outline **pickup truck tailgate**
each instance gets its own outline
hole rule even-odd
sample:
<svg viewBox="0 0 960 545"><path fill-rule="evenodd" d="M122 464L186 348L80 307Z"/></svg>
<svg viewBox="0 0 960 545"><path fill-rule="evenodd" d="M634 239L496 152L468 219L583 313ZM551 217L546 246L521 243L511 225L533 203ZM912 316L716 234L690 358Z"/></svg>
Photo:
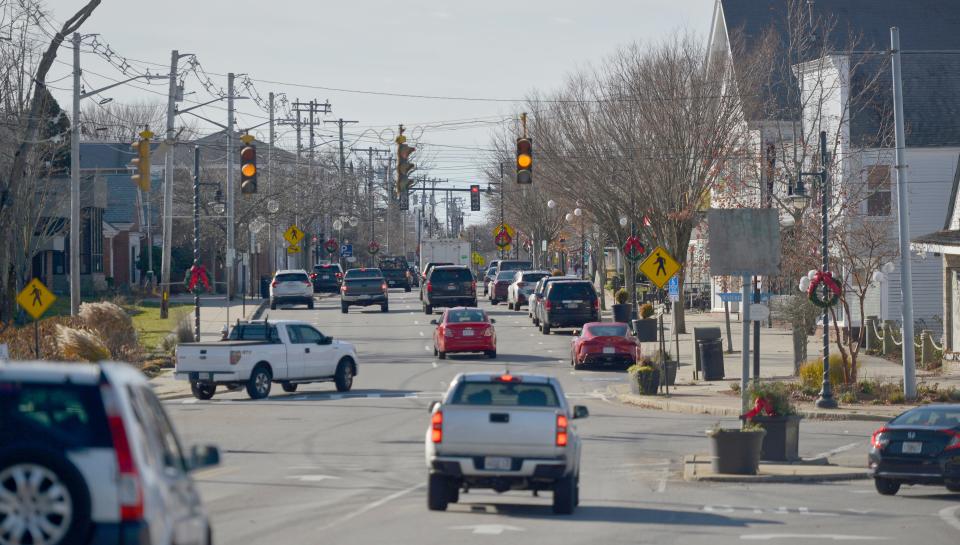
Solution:
<svg viewBox="0 0 960 545"><path fill-rule="evenodd" d="M527 408L511 406L504 407L490 406L483 407L459 405L446 405L443 410L443 441L438 446L438 455L468 454L473 455L520 455L530 457L554 457L563 451L556 444L556 418L560 411L556 408Z"/></svg>
<svg viewBox="0 0 960 545"><path fill-rule="evenodd" d="M345 281L343 285L346 289L343 294L349 296L370 295L379 295L383 293L383 288L384 278L371 278L369 279L349 279Z"/></svg>

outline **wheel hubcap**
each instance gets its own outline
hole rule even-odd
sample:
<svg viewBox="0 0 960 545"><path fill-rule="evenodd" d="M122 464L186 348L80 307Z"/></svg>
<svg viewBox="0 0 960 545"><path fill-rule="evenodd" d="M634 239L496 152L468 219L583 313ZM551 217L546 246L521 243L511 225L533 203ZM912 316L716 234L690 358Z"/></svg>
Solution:
<svg viewBox="0 0 960 545"><path fill-rule="evenodd" d="M264 373L260 373L257 378L256 382L258 391L262 393L266 391L269 384L269 380L268 376Z"/></svg>
<svg viewBox="0 0 960 545"><path fill-rule="evenodd" d="M69 492L58 476L45 467L27 463L10 466L0 473L0 544L29 543L44 545L60 541L66 533L72 521L72 501Z"/></svg>

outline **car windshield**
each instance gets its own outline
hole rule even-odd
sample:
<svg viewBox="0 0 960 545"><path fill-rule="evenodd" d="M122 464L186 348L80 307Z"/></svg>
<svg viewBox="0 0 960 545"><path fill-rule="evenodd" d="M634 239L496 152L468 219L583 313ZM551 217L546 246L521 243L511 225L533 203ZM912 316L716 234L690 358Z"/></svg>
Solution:
<svg viewBox="0 0 960 545"><path fill-rule="evenodd" d="M911 410L897 417L889 423L893 425L916 426L926 426L950 428L960 426L960 406L928 406Z"/></svg>
<svg viewBox="0 0 960 545"><path fill-rule="evenodd" d="M527 283L531 283L536 282L549 275L546 273L524 273L522 277L522 281Z"/></svg>
<svg viewBox="0 0 960 545"><path fill-rule="evenodd" d="M499 266L499 270L504 271L514 271L526 269L531 267L531 262L525 261L503 261Z"/></svg>
<svg viewBox="0 0 960 545"><path fill-rule="evenodd" d="M275 281L279 283L288 282L308 282L308 276L304 273L283 273L276 275Z"/></svg>
<svg viewBox="0 0 960 545"><path fill-rule="evenodd" d="M350 269L346 274L344 278L347 280L370 279L375 279L382 278L382 272L378 269Z"/></svg>
<svg viewBox="0 0 960 545"><path fill-rule="evenodd" d="M549 384L525 384L521 382L489 382L463 381L452 396L451 404L470 405L515 406L558 407L559 403L555 389Z"/></svg>
<svg viewBox="0 0 960 545"><path fill-rule="evenodd" d="M627 329L626 325L594 325L587 329L592 335L602 337L622 337L627 335Z"/></svg>
<svg viewBox="0 0 960 545"><path fill-rule="evenodd" d="M446 282L467 282L472 281L472 274L467 268L447 269L442 269L438 268L433 270L430 278L431 282L441 283Z"/></svg>
<svg viewBox="0 0 960 545"><path fill-rule="evenodd" d="M446 322L448 323L486 322L487 321L485 313L481 310L473 309L460 309L458 310L451 310L447 312Z"/></svg>
<svg viewBox="0 0 960 545"><path fill-rule="evenodd" d="M550 284L549 299L570 299L583 300L595 298L595 293L592 286L588 283L584 282L559 282Z"/></svg>

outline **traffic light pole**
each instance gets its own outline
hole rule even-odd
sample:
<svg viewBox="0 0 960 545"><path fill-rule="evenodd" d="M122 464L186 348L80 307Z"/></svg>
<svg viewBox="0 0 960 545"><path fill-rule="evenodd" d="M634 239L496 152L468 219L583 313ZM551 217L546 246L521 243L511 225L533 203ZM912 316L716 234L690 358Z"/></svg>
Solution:
<svg viewBox="0 0 960 545"><path fill-rule="evenodd" d="M74 69L73 76L74 86L73 99L71 151L70 217L70 285L71 316L78 316L81 297L80 288L80 126L79 112L80 104L80 54L81 36L78 32L73 34L73 55Z"/></svg>
<svg viewBox="0 0 960 545"><path fill-rule="evenodd" d="M174 137L175 109L177 89L177 67L180 56L178 50L173 50L171 55L165 141L168 147L165 156L164 168L163 241L161 269L161 306L160 313L161 319L167 319L169 310L171 255L172 248L173 186L174 172L173 174ZM152 246L148 251L152 254Z"/></svg>

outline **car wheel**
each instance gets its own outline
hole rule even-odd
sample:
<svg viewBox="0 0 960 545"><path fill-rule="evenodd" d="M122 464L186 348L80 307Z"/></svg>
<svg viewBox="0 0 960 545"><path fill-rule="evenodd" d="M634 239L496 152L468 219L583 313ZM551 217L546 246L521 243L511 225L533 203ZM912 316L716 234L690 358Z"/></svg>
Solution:
<svg viewBox="0 0 960 545"><path fill-rule="evenodd" d="M314 308L314 301L311 299L307 304L307 308L311 310L315 309Z"/></svg>
<svg viewBox="0 0 960 545"><path fill-rule="evenodd" d="M428 509L434 511L445 511L448 505L449 499L448 500L449 479L443 476L434 474L430 474L428 478L428 484L427 499Z"/></svg>
<svg viewBox="0 0 960 545"><path fill-rule="evenodd" d="M899 482L884 478L878 477L875 480L875 486L878 492L882 495L886 495L891 496L896 494L899 490L901 485Z"/></svg>
<svg viewBox="0 0 960 545"><path fill-rule="evenodd" d="M341 304L341 311L343 314L347 314L348 312L348 305L344 304Z"/></svg>
<svg viewBox="0 0 960 545"><path fill-rule="evenodd" d="M489 359L495 359L497 356L497 351L495 350L491 350L493 351L487 351L486 354Z"/></svg>
<svg viewBox="0 0 960 545"><path fill-rule="evenodd" d="M551 331L550 325L544 322L541 326L541 330L544 335L549 335Z"/></svg>
<svg viewBox="0 0 960 545"><path fill-rule="evenodd" d="M272 380L272 375L267 366L261 364L255 367L247 383L246 388L248 395L251 399L262 399L268 397L271 388Z"/></svg>
<svg viewBox="0 0 960 545"><path fill-rule="evenodd" d="M291 393L296 392L297 388L298 388L298 384L289 382L290 381L281 382L281 386L284 392Z"/></svg>
<svg viewBox="0 0 960 545"><path fill-rule="evenodd" d="M430 305L424 305L423 309L425 314L429 315L433 313L433 307Z"/></svg>
<svg viewBox="0 0 960 545"><path fill-rule="evenodd" d="M438 351L437 356L438 354L438 358L442 360L447 358L447 353L444 351Z"/></svg>
<svg viewBox="0 0 960 545"><path fill-rule="evenodd" d="M381 312L385 313L389 312L389 306L388 304L384 304L382 305L381 306Z"/></svg>
<svg viewBox="0 0 960 545"><path fill-rule="evenodd" d="M91 503L89 491L83 477L74 465L65 456L40 449L14 448L0 456L0 489L6 493L2 504L5 512L2 537L4 543L40 543L61 544L80 543L89 538L91 520Z"/></svg>
<svg viewBox="0 0 960 545"><path fill-rule="evenodd" d="M576 505L576 494L577 480L575 476L571 474L558 480L554 485L553 502L552 506L554 514L572 514Z"/></svg>
<svg viewBox="0 0 960 545"><path fill-rule="evenodd" d="M411 287L408 286L403 290L407 293L412 292Z"/></svg>
<svg viewBox="0 0 960 545"><path fill-rule="evenodd" d="M191 381L190 383L192 395L197 399L206 400L213 398L216 391L216 384L205 383L201 383L197 381Z"/></svg>
<svg viewBox="0 0 960 545"><path fill-rule="evenodd" d="M340 361L336 370L334 379L336 388L338 392L349 392L352 387L354 375L353 364L348 358Z"/></svg>
<svg viewBox="0 0 960 545"><path fill-rule="evenodd" d="M275 310L277 309L277 305L276 301L271 299L270 302L270 308L271 310Z"/></svg>
<svg viewBox="0 0 960 545"><path fill-rule="evenodd" d="M438 355L438 351L436 346L434 346L433 349L433 353L434 357L437 357Z"/></svg>

